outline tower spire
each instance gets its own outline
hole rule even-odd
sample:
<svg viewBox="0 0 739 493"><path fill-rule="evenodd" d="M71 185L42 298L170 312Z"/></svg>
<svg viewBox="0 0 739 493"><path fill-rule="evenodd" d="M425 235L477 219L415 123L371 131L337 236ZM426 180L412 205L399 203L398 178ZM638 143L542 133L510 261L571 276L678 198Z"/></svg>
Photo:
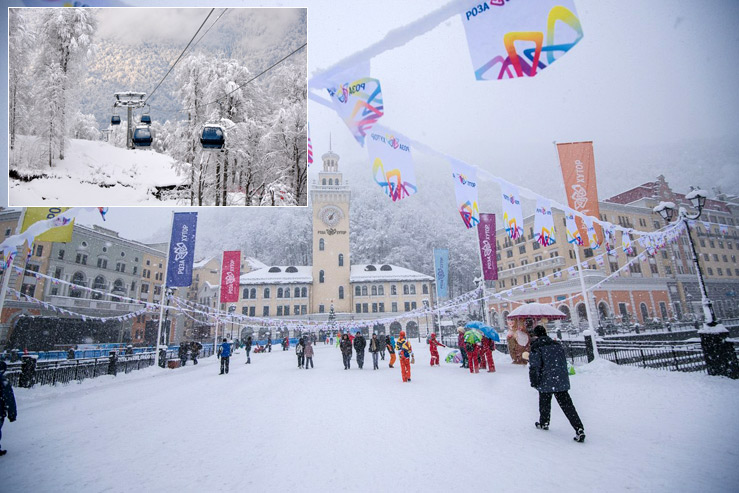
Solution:
<svg viewBox="0 0 739 493"><path fill-rule="evenodd" d="M330 143L329 150L332 151L332 136L330 132Z"/></svg>

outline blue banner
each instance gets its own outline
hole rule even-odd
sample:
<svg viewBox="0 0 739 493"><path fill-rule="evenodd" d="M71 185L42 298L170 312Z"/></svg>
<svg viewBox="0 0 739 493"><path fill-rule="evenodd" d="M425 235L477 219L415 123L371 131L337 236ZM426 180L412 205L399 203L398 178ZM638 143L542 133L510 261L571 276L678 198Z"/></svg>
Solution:
<svg viewBox="0 0 739 493"><path fill-rule="evenodd" d="M197 218L197 212L174 213L171 238L169 248L166 287L175 287L190 286L192 282L192 274L195 246Z"/></svg>
<svg viewBox="0 0 739 493"><path fill-rule="evenodd" d="M449 253L448 249L438 249L434 248L434 265L436 284L437 299L448 298L449 294L448 290L449 272Z"/></svg>

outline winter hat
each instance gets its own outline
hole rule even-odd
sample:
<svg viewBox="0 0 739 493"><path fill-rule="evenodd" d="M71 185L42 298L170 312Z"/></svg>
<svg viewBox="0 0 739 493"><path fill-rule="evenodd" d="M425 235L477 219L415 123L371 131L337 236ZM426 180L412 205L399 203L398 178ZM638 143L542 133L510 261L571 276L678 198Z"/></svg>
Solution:
<svg viewBox="0 0 739 493"><path fill-rule="evenodd" d="M436 338L436 334L435 333L431 333L430 337L432 338Z"/></svg>
<svg viewBox="0 0 739 493"><path fill-rule="evenodd" d="M402 331L399 333L399 337L401 338L405 338L406 335L404 331Z"/></svg>
<svg viewBox="0 0 739 493"><path fill-rule="evenodd" d="M546 328L540 325L537 325L534 329L534 335L538 337L542 337L547 335Z"/></svg>
<svg viewBox="0 0 739 493"><path fill-rule="evenodd" d="M465 331L466 330L462 327L458 327L457 330L460 333L464 333Z"/></svg>

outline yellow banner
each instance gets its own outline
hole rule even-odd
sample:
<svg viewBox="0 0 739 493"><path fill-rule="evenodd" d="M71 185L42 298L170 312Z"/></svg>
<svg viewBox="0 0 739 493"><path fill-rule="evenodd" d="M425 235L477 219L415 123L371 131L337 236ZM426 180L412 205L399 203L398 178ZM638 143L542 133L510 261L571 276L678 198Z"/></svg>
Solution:
<svg viewBox="0 0 739 493"><path fill-rule="evenodd" d="M27 206L22 226L21 232L25 231L33 224L39 221L54 218L69 208L50 207L52 208L28 207ZM74 219L68 225L54 228L36 237L35 241L59 242L64 243L71 241L73 231Z"/></svg>

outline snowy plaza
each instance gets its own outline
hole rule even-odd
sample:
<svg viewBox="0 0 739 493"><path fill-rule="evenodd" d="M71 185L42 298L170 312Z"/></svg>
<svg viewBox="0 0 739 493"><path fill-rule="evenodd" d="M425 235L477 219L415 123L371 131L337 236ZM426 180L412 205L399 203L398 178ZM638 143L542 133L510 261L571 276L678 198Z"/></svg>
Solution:
<svg viewBox="0 0 739 493"><path fill-rule="evenodd" d="M471 374L453 363L430 368L426 343L413 341L416 357L411 383L402 383L398 366L389 370L386 359L375 372L370 364L344 372L338 348L320 343L315 347L315 370L298 370L294 350L251 355L252 365L246 365L243 349L232 357L230 374L219 375L216 357L201 359L199 365L170 370L151 368L115 377L102 377L65 386L15 390L20 407L18 421L4 426L3 446L10 450L0 468L0 482L4 491L352 491L448 491L461 488L478 491L512 491L529 488L566 492L619 491L721 492L733 490L739 482L738 456L739 381L703 375L620 367L602 360L576 369L571 392L589 435L585 444L573 443L571 427L554 403L550 431L536 430L537 392L529 386L527 368L511 364L508 356L495 351L496 373Z"/></svg>

